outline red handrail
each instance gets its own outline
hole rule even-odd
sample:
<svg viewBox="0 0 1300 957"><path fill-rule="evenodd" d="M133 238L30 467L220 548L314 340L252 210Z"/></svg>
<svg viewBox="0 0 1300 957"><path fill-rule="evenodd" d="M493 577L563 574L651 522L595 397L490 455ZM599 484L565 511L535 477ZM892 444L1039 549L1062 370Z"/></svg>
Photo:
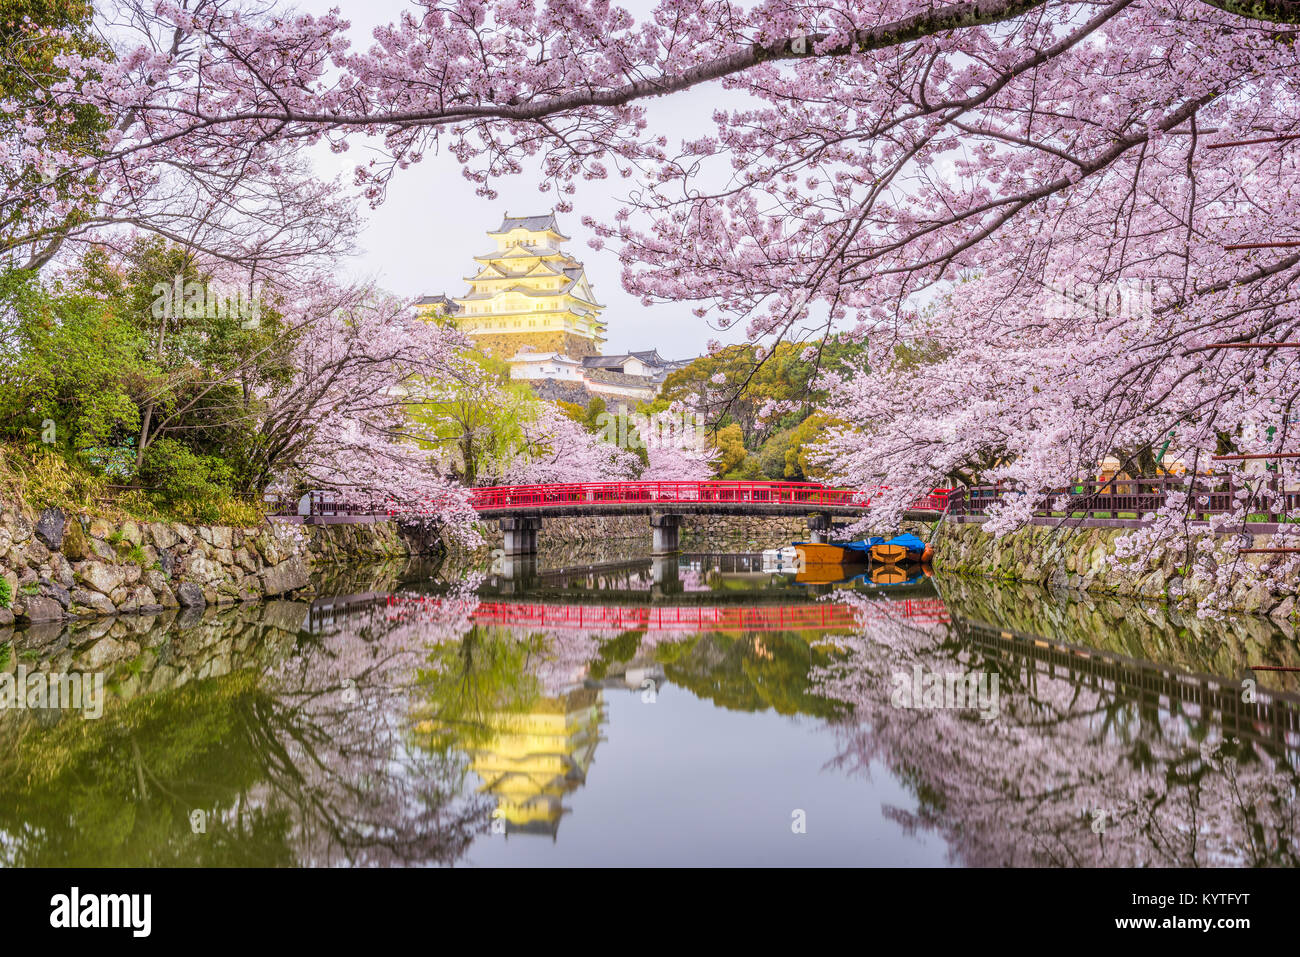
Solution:
<svg viewBox="0 0 1300 957"><path fill-rule="evenodd" d="M852 628L871 619L905 618L940 623L950 621L943 599L926 598L884 602L857 606L834 602L765 606L652 606L574 605L519 602L480 602L471 613L472 621L483 624L544 629L587 628L595 630L706 631L778 631L825 628ZM387 600L389 618L400 618L423 607L440 612L444 601L436 597L392 595Z"/></svg>
<svg viewBox="0 0 1300 957"><path fill-rule="evenodd" d="M655 503L672 504L769 504L866 509L872 496L869 491L828 487L815 483L737 481L673 481L669 482L612 482L482 487L469 490L469 504L477 510L595 505ZM949 489L937 489L918 500L914 508L941 511L946 504Z"/></svg>
<svg viewBox="0 0 1300 957"><path fill-rule="evenodd" d="M740 504L801 506L813 511L819 508L866 509L875 493L884 489L856 489L832 488L816 483L749 481L642 481L478 487L467 489L469 503L475 511L629 504ZM386 509L327 498L321 493L312 493L308 515L315 516L393 515L399 512L422 511L421 507L391 503ZM944 511L952 489L939 488L916 500L912 507L917 510ZM286 499L273 515L297 515L297 501ZM422 507L426 511L434 510L436 502Z"/></svg>

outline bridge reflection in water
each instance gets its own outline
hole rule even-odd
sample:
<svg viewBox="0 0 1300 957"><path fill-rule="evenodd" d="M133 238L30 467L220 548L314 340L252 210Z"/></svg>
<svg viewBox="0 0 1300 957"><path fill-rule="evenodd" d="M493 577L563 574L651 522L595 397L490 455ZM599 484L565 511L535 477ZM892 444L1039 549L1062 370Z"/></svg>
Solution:
<svg viewBox="0 0 1300 957"><path fill-rule="evenodd" d="M1015 734L1059 734L1050 747L1079 749L1052 759L1086 768L1101 751L1117 747L1108 735L1170 737L1134 766L1108 764L1109 781L1091 801L1114 804L1151 765L1158 776L1165 760L1179 766L1180 741L1230 743L1250 775L1281 773L1294 784L1300 761L1300 697L1281 689L1293 679L1261 671L1254 695L1242 696L1246 664L1227 674L1148 659L1096 646L1087 635L1034 634L982 619L968 603L944 601L927 582L892 592L855 582L809 588L763 570L757 556L685 556L670 570L645 560L518 575L498 574L469 599L426 593L377 593L312 609L313 628L349 609L381 608L388 621L410 623L462 613L470 630L461 641L517 643L531 636L541 638L569 667L542 692L479 713L480 734L463 743L484 794L495 800L494 827L508 834L544 833L556 840L568 798L586 784L609 714L605 693L655 694L672 683L726 707L814 715L844 736L844 766L853 766L859 728L871 728L868 750L891 765L946 730L910 723L904 737L896 737L897 712L888 709L888 678L901 648L940 669L945 661L999 673ZM1007 754L973 716L957 726L997 766ZM989 781L944 781L949 764L936 769L947 814L968 813L952 788L985 788ZM1261 852L1266 860L1290 860L1296 834L1275 835ZM875 683L847 692L834 679L845 664L854 681L875 673ZM999 863L986 843L964 850L968 863ZM1086 730L1100 716L1119 725L1099 739ZM1077 835L1052 839L1086 847L1090 833L1086 816ZM703 640L712 649L698 662L679 651ZM418 731L435 733L438 717L418 711ZM1294 664L1295 644L1280 643L1274 660ZM1031 730L1046 708L1061 730ZM736 681L765 691L757 697L723 686ZM1086 737L1071 740L1065 729L1082 719ZM740 674L718 672L727 659L743 663ZM1114 851L1130 863L1147 850ZM1205 787L1196 800L1226 800ZM1072 834L1069 814L1052 825ZM770 688L786 686L787 698L773 700ZM679 589L662 588L669 578L679 579Z"/></svg>
<svg viewBox="0 0 1300 957"><path fill-rule="evenodd" d="M92 722L52 708L0 710L0 865L307 864L743 863L1172 866L1300 864L1298 674L1258 671L1255 695L1245 694L1248 665L1300 668L1296 637L1266 620L1201 621L1143 605L958 579L878 589L854 575L812 584L764 570L755 556L684 555L674 563L646 559L552 571L514 564L481 581L430 580L431 568L357 570L350 585L320 583L319 598L0 630L10 670L74 671L90 659L109 676L102 716ZM980 673L999 678L1000 701L991 721L972 708L907 708L891 700L894 680L919 668L931 674ZM812 808L813 827L792 841L790 808ZM189 816L204 811L208 830L194 834Z"/></svg>

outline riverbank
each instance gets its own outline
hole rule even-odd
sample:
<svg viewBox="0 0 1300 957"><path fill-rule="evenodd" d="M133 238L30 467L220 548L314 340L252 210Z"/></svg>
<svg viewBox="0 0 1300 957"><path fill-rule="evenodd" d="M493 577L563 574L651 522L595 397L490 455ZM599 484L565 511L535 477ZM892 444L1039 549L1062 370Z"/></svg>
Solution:
<svg viewBox="0 0 1300 957"><path fill-rule="evenodd" d="M267 522L257 528L109 519L48 508L38 512L9 505L0 507L0 589L0 626L150 612L261 600L300 593L310 587L310 571L317 565L407 557L425 547L423 541L402 531L395 523L320 525L292 525Z"/></svg>
<svg viewBox="0 0 1300 957"><path fill-rule="evenodd" d="M934 537L934 570L942 575L985 578L1001 582L1017 582L1098 595L1115 595L1142 600L1155 600L1175 607L1202 597L1190 588L1187 594L1176 594L1175 583L1181 587L1184 579L1172 555L1147 573L1135 574L1112 562L1116 540L1132 532L1129 528L1063 527L1031 524L997 539L976 522L943 522ZM1238 586L1232 593L1231 610L1248 614L1265 615L1280 621L1297 621L1299 615L1294 584L1290 592L1274 594L1261 586Z"/></svg>

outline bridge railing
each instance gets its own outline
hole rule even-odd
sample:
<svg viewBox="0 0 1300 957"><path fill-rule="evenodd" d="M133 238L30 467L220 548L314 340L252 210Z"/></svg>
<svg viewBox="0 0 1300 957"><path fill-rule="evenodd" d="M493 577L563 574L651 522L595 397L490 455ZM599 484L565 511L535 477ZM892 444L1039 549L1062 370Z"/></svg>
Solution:
<svg viewBox="0 0 1300 957"><path fill-rule="evenodd" d="M809 508L867 509L875 490L834 488L815 483L742 481L638 481L478 487L467 490L469 504L477 511L557 507L652 504L783 505ZM270 503L270 515L282 517L297 516L317 518L388 517L399 511L420 511L391 505L387 509L340 500L331 493L314 492L309 495L305 512L297 498L285 497ZM917 500L913 507L918 510L942 511L947 506L950 489L940 488Z"/></svg>
<svg viewBox="0 0 1300 957"><path fill-rule="evenodd" d="M1170 492L1187 493L1190 498L1190 513L1193 519L1207 520L1211 515L1234 511L1242 491L1249 497L1263 487L1278 494L1281 507L1261 503L1256 507L1246 505L1253 521L1271 524L1286 520L1285 513L1300 508L1300 490L1283 488L1280 476L1262 476L1254 483L1213 476L1197 477L1189 486L1181 476L1167 476L1079 481L1067 487L1051 490L1033 513L1041 517L1105 518L1141 523L1147 515L1164 506ZM949 515L983 516L994 504L1028 494L1024 491L997 485L982 485L952 490Z"/></svg>
<svg viewBox="0 0 1300 957"><path fill-rule="evenodd" d="M947 623L950 617L944 601L938 598L873 601L859 604L831 602L751 606L665 606L593 605L533 602L481 601L470 610L470 619L479 624L546 629L590 628L594 630L701 631L779 631L836 628L854 629L868 621L884 619L908 619L931 623ZM394 619L424 610L441 614L445 603L439 597L391 595L387 600L389 618ZM463 600L452 600L447 607L463 607Z"/></svg>
<svg viewBox="0 0 1300 957"><path fill-rule="evenodd" d="M666 482L615 482L486 487L470 489L470 505L477 510L616 504L662 503L667 504L769 504L821 507L867 508L871 497L870 491L827 487L816 483L732 481L670 481ZM946 503L947 489L936 489L918 508L942 509Z"/></svg>

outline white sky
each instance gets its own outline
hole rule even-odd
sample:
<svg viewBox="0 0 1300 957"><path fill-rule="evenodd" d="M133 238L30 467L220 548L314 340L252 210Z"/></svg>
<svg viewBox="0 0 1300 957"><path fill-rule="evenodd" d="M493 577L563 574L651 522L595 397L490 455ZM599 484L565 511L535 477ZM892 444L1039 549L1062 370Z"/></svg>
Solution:
<svg viewBox="0 0 1300 957"><path fill-rule="evenodd" d="M453 156L444 152L394 175L384 205L372 211L362 203L361 253L351 264L349 279L372 279L397 294L414 298L424 293L462 295L468 288L463 278L475 268L471 256L493 247L485 232L498 226L504 213L528 215L548 212L554 195L537 191L537 177L523 174L494 181L501 198L492 202L477 196ZM603 181L579 182L572 213L560 214L560 228L573 239L567 246L584 265L598 299L608 307L603 315L608 324L607 354L655 347L669 360L702 355L707 340L738 341L744 338L738 328L721 333L690 312L696 303L671 303L647 307L621 287L621 268L613 245L597 252L586 245L592 234L580 224L583 215L611 222L621 196L635 181L612 178ZM647 105L650 130L667 136L670 148L683 139L712 129L711 115L723 94L716 82ZM299 0L294 6L317 15L337 5L350 22L354 49L370 48L374 26L394 22L408 5L402 0ZM323 148L312 155L321 176L351 183L354 169L372 158L366 143L356 138L346 153L336 155ZM638 19L652 4L647 0L622 0Z"/></svg>

